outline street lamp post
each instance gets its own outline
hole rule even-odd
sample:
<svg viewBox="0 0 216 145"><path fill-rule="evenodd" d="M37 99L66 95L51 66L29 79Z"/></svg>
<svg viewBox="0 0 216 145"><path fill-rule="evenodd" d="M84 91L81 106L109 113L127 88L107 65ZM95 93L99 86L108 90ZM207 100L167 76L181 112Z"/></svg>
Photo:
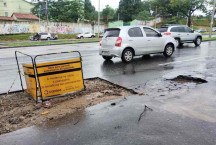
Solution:
<svg viewBox="0 0 216 145"><path fill-rule="evenodd" d="M46 0L46 16L47 28L47 29L49 33L48 22L48 0Z"/></svg>
<svg viewBox="0 0 216 145"><path fill-rule="evenodd" d="M100 0L99 0L98 9L98 39L100 35L100 33L99 35L100 27Z"/></svg>
<svg viewBox="0 0 216 145"><path fill-rule="evenodd" d="M216 1L216 0L214 0L213 9L211 21L210 28L210 32L209 36L211 39L212 35L212 30L214 22L214 18L216 7L215 9Z"/></svg>

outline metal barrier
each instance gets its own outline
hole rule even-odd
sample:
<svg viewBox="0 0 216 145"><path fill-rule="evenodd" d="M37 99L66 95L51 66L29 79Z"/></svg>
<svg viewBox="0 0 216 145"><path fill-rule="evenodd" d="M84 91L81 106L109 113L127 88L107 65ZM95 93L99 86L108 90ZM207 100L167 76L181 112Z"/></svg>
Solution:
<svg viewBox="0 0 216 145"><path fill-rule="evenodd" d="M37 55L33 57L33 56L23 53L19 51L16 51L15 54L17 65L22 91L25 91L31 95L36 102L43 101L55 97L63 96L65 94L73 92L78 91L84 90L85 88L83 77L82 64L82 60L81 55L79 51L64 52L54 53L50 53ZM79 57L65 60L61 60L48 62L40 63L37 62L38 58L42 57L43 56L48 56L64 54L77 53ZM23 66L24 74L27 86L27 87L26 91L23 86L23 82L21 74L21 70L20 67L18 54L26 56L30 58L31 60L31 64L23 64Z"/></svg>

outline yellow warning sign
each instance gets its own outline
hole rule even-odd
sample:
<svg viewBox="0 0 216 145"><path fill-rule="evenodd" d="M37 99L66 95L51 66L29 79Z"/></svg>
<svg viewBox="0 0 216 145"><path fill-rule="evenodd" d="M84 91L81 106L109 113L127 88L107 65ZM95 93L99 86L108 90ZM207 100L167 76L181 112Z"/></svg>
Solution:
<svg viewBox="0 0 216 145"><path fill-rule="evenodd" d="M36 85L35 78L36 77L27 75L26 71L29 69L25 68L24 67L25 77L25 78L27 86L27 92L32 95L35 100L36 98Z"/></svg>
<svg viewBox="0 0 216 145"><path fill-rule="evenodd" d="M40 86L37 87L41 88L41 90L42 98L45 99L49 97L60 95L84 89L84 85L80 58L76 59L68 60L61 61L58 61L46 63L41 63L36 65L37 71L37 72L35 72L31 64L23 64L24 71L27 85L27 90L35 99L36 97L36 84L35 80L38 80ZM37 74L38 78L35 79L35 73L38 73Z"/></svg>

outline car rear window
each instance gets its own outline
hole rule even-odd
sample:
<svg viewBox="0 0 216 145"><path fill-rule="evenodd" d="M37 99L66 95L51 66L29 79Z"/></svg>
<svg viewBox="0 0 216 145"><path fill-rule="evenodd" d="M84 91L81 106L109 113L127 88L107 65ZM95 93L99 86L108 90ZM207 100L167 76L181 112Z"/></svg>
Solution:
<svg viewBox="0 0 216 145"><path fill-rule="evenodd" d="M104 37L118 37L120 32L120 29L107 29L106 31L105 29Z"/></svg>
<svg viewBox="0 0 216 145"><path fill-rule="evenodd" d="M157 30L162 33L164 32L167 32L168 28L169 27L162 27Z"/></svg>

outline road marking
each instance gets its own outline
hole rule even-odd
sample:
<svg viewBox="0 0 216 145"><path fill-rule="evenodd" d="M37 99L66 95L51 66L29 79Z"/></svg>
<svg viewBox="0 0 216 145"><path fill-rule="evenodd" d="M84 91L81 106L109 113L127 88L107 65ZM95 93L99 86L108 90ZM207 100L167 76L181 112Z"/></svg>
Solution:
<svg viewBox="0 0 216 145"><path fill-rule="evenodd" d="M204 59L210 57L208 56L204 57L199 57L191 59L178 61L170 62L168 63L158 64L159 66L163 66L171 64L179 63L192 61L195 60Z"/></svg>

